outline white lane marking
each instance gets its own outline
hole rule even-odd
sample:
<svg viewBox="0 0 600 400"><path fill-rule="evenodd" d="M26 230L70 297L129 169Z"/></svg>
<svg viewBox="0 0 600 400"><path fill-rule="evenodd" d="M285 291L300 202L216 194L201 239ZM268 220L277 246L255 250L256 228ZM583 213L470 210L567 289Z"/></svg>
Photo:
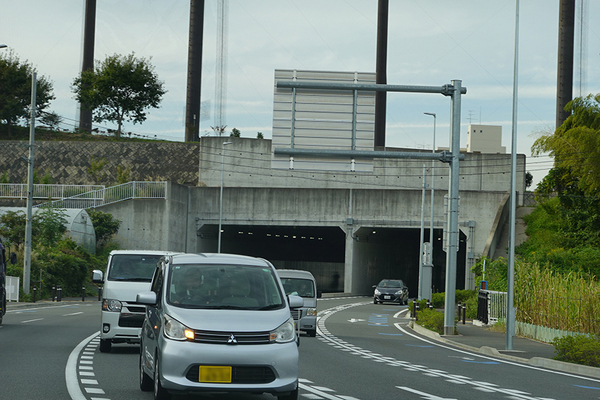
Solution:
<svg viewBox="0 0 600 400"><path fill-rule="evenodd" d="M559 371L551 370L516 362L513 362L508 360L486 356L455 348L455 347L438 343L438 342L429 340L409 332L400 326L400 323L395 323L396 328L404 333L417 339L435 346L444 348L452 351L461 353L476 357L494 361L497 362L530 369L565 376L587 380L594 382L600 383L599 379L577 375Z"/></svg>
<svg viewBox="0 0 600 400"><path fill-rule="evenodd" d="M65 379L68 391L70 396L72 400L87 400L83 393L81 391L77 374L77 363L79 354L81 351L87 344L90 341L99 334L99 332L95 332L76 346L70 354L65 368Z"/></svg>
<svg viewBox="0 0 600 400"><path fill-rule="evenodd" d="M457 399L444 398L433 395L418 391L414 389L408 388L409 387L395 386L399 389L411 392L420 395L423 399L434 400L455 400Z"/></svg>
<svg viewBox="0 0 600 400"><path fill-rule="evenodd" d="M306 385L302 383L299 383L299 387L304 390L312 393L315 395L322 396L319 398L323 398L333 400L341 400L339 399L347 400L360 400L352 397L336 395L327 392L335 392L334 390L326 388L320 387L314 387Z"/></svg>
<svg viewBox="0 0 600 400"><path fill-rule="evenodd" d="M83 312L75 312L73 313L65 314L62 316L72 316L76 315L83 314Z"/></svg>
<svg viewBox="0 0 600 400"><path fill-rule="evenodd" d="M22 323L29 323L43 320L45 318L39 318L30 320L22 321L20 322Z"/></svg>

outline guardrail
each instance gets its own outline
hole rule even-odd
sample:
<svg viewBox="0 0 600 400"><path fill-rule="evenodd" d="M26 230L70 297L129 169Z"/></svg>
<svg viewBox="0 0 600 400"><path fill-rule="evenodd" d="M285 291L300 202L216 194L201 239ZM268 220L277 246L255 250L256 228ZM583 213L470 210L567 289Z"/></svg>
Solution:
<svg viewBox="0 0 600 400"><path fill-rule="evenodd" d="M167 182L156 182L135 181L111 187L94 190L67 198L38 205L35 207L72 208L77 208L84 209L93 208L118 202L131 199L166 199L166 192Z"/></svg>
<svg viewBox="0 0 600 400"><path fill-rule="evenodd" d="M69 185L47 184L33 184L33 199L50 199L54 200L58 199L62 199L88 192L104 189L105 185ZM1 183L0 186L0 198L27 199L28 195L28 184Z"/></svg>

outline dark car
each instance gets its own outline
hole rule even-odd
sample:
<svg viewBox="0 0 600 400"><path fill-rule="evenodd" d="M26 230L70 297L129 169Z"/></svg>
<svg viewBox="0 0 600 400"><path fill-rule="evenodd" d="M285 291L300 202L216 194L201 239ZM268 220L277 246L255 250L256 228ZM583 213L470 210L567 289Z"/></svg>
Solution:
<svg viewBox="0 0 600 400"><path fill-rule="evenodd" d="M402 280L398 279L383 279L378 284L373 286L374 290L374 304L389 302L397 303L401 305L405 305L408 304L408 298L409 294L408 289Z"/></svg>

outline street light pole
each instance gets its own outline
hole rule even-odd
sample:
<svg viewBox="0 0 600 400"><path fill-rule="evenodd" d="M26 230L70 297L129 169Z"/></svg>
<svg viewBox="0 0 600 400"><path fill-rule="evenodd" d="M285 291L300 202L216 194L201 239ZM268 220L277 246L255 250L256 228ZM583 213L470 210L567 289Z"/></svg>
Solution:
<svg viewBox="0 0 600 400"><path fill-rule="evenodd" d="M231 142L222 142L222 158L221 173L220 196L219 216L218 237L218 246L217 253L221 253L221 236L222 214L223 193L224 175L224 155L225 145L233 144Z"/></svg>
<svg viewBox="0 0 600 400"><path fill-rule="evenodd" d="M436 161L432 160L431 175L432 176L431 183L431 202L430 219L431 217L430 224L430 244L431 262L432 266L434 264L433 259L433 245L434 247L433 238L434 212L434 199L435 167L435 162ZM435 153L436 124L436 113L432 113L424 112L425 115L433 116L434 120L433 138L432 153Z"/></svg>

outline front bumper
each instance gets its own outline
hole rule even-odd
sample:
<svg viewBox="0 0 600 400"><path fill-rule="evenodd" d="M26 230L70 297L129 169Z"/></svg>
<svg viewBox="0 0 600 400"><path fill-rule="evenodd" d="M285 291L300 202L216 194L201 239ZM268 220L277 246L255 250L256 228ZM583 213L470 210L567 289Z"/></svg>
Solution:
<svg viewBox="0 0 600 400"><path fill-rule="evenodd" d="M296 341L288 343L278 343L251 345L242 345L212 344L174 341L162 337L161 342L162 350L159 355L161 382L162 386L169 391L190 393L199 392L233 392L238 391L259 393L264 392L274 394L292 391L296 389L299 375L298 352ZM197 380L198 365L219 366L232 366L234 375L239 377L232 380L232 383L202 383Z"/></svg>

